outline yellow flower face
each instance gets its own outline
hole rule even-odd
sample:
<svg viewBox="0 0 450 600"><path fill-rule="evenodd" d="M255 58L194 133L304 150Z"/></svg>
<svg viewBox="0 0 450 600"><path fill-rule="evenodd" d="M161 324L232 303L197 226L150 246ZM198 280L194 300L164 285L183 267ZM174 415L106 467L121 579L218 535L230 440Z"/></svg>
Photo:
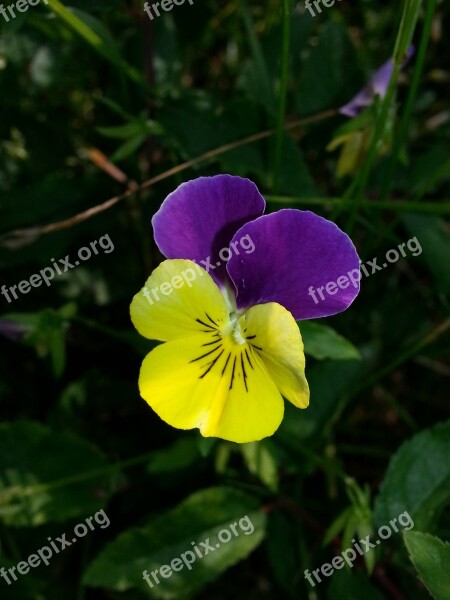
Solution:
<svg viewBox="0 0 450 600"><path fill-rule="evenodd" d="M143 362L139 380L140 394L162 419L172 426L182 429L198 428L204 437L217 437L240 443L255 441L273 434L280 425L284 410L282 395L299 408L307 408L309 399L309 388L304 374L305 364L302 339L297 324L290 312L277 303L259 304L239 313L236 309L232 293L222 292L207 272L191 261L183 260L166 260L154 271L141 292L134 297L131 306L131 318L137 330L145 337L165 342L150 353Z"/></svg>

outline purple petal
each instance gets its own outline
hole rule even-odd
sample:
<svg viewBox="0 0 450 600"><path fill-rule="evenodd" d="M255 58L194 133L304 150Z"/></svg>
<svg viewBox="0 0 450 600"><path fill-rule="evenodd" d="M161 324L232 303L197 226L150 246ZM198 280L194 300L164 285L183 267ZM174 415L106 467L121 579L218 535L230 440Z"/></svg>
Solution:
<svg viewBox="0 0 450 600"><path fill-rule="evenodd" d="M372 104L375 96L379 96L380 98L384 98L387 92L393 73L393 63L391 58L374 73L369 82L360 92L345 105L339 109L339 113L352 118L356 117L363 110ZM408 50L401 68L404 68L414 54L415 48L411 45Z"/></svg>
<svg viewBox="0 0 450 600"><path fill-rule="evenodd" d="M12 341L18 342L22 339L29 329L26 325L21 324L11 321L0 319L0 335Z"/></svg>
<svg viewBox="0 0 450 600"><path fill-rule="evenodd" d="M248 179L227 175L219 175L212 177L203 177L184 183L166 198L160 209L154 216L152 221L156 243L164 256L170 259L190 259L205 267L204 261L211 259L210 275L220 284L228 280L225 261L218 256L220 251L228 247L236 231L246 223L262 215L265 208L265 201L255 184Z"/></svg>
<svg viewBox="0 0 450 600"><path fill-rule="evenodd" d="M359 258L351 239L333 223L309 211L286 209L261 217L245 225L237 232L233 241L238 240L247 235L253 241L254 249L253 253L234 255L226 266L236 288L238 309L242 309L252 305L276 301L290 311L296 319L309 319L329 316L343 311L352 303L359 291ZM317 289L322 288L323 301ZM349 280L352 275L354 283ZM340 277L340 288L337 283Z"/></svg>

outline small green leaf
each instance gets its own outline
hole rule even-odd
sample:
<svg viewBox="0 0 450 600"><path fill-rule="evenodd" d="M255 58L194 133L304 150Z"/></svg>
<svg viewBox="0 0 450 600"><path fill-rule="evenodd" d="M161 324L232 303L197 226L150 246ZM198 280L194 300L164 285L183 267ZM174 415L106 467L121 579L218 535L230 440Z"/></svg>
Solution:
<svg viewBox="0 0 450 600"><path fill-rule="evenodd" d="M261 441L239 445L247 466L250 472L263 482L267 487L273 491L277 491L278 487L278 470L273 451L270 442Z"/></svg>
<svg viewBox="0 0 450 600"><path fill-rule="evenodd" d="M261 542L265 533L266 517L258 508L258 502L250 495L224 487L199 491L184 501L176 508L157 517L145 526L131 529L123 533L100 554L89 567L84 577L84 584L92 586L121 591L137 588L153 598L176 599L189 598L231 566L248 556ZM143 571L151 572L171 563L184 554L191 563L189 569L184 561L182 568L176 568L168 578L159 577L159 585L153 581L153 588L143 580ZM224 535L221 530L232 531L229 525L235 525L236 534ZM209 543L210 549L206 549L200 542ZM198 547L201 558L194 551L194 546Z"/></svg>
<svg viewBox="0 0 450 600"><path fill-rule="evenodd" d="M375 504L374 516L376 524L380 526L388 524L390 520L407 511L414 521L416 529L430 529L442 509L450 499L450 464L448 460L450 453L450 420L421 432L402 445L392 459L390 463Z"/></svg>
<svg viewBox="0 0 450 600"><path fill-rule="evenodd" d="M132 138L131 138L118 148L111 158L111 161L118 162L127 158L139 149L140 147L145 141L147 137L147 134L139 134Z"/></svg>
<svg viewBox="0 0 450 600"><path fill-rule="evenodd" d="M432 595L437 600L449 600L450 596L450 545L429 534L415 531L404 532L404 541L408 551L409 556L421 579Z"/></svg>
<svg viewBox="0 0 450 600"><path fill-rule="evenodd" d="M147 467L147 471L152 474L170 473L189 468L193 466L195 462L200 461L200 452L195 438L182 437L171 446L166 449L155 451L152 456Z"/></svg>
<svg viewBox="0 0 450 600"><path fill-rule="evenodd" d="M331 327L307 321L298 322L305 348L305 353L319 360L329 359L342 360L360 359L361 356L358 350L346 339L340 335Z"/></svg>

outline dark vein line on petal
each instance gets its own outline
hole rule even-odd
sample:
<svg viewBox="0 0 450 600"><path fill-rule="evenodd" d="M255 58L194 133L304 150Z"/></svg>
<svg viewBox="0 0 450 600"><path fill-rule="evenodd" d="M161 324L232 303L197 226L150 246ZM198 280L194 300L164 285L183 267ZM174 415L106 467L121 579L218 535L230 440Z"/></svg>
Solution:
<svg viewBox="0 0 450 600"><path fill-rule="evenodd" d="M214 340L211 342L207 342L209 343L202 344L202 346L208 346L216 344L220 344L223 342L220 340Z"/></svg>
<svg viewBox="0 0 450 600"><path fill-rule="evenodd" d="M247 379L247 374L245 370L243 355L241 352L241 358L240 356L241 361L241 365L243 374L244 383L246 391L248 392Z"/></svg>
<svg viewBox="0 0 450 600"><path fill-rule="evenodd" d="M218 324L207 314L209 313L205 313L206 317L208 318L211 323L217 327L218 327Z"/></svg>
<svg viewBox="0 0 450 600"><path fill-rule="evenodd" d="M196 321L197 322L208 328L211 331L215 331L215 328L208 324L197 318Z"/></svg>
<svg viewBox="0 0 450 600"><path fill-rule="evenodd" d="M231 353L229 353L229 354L226 361L221 374L223 376L225 372L227 366L231 356Z"/></svg>
<svg viewBox="0 0 450 600"><path fill-rule="evenodd" d="M220 357L224 352L224 349L222 349L222 350L219 354L211 363L209 367L200 377L200 379L202 379L206 376L216 363Z"/></svg>
<svg viewBox="0 0 450 600"><path fill-rule="evenodd" d="M260 347L253 344L250 344L252 347L258 350L262 351L263 349Z"/></svg>
<svg viewBox="0 0 450 600"><path fill-rule="evenodd" d="M217 351L220 347L220 346L190 361L190 363L192 363L202 359L212 354Z"/></svg>
<svg viewBox="0 0 450 600"><path fill-rule="evenodd" d="M250 368L254 369L250 359L249 355L247 351L247 349L245 349L245 354L247 359L250 366Z"/></svg>
<svg viewBox="0 0 450 600"><path fill-rule="evenodd" d="M234 358L233 368L232 371L231 380L229 388L230 391L232 388L235 374L236 360L236 355Z"/></svg>

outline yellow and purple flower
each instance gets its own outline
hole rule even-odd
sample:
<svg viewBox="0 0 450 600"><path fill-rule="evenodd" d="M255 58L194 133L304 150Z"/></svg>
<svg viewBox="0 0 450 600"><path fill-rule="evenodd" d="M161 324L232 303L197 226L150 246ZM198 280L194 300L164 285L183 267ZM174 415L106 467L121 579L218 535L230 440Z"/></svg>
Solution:
<svg viewBox="0 0 450 600"><path fill-rule="evenodd" d="M167 197L153 219L155 241L166 260L152 273L145 286L134 298L131 305L131 320L142 336L164 342L149 353L142 363L139 381L140 394L161 418L171 426L185 430L199 428L203 436L220 438L241 443L256 441L273 434L281 423L284 411L283 397L299 408L306 408L310 402L302 340L296 320L326 317L343 311L352 303L360 287L341 289L319 304L312 301L308 291L359 267L359 258L350 238L333 223L309 211L286 209L264 216L265 201L253 182L239 177L220 175L213 177L202 177L183 184Z"/></svg>

